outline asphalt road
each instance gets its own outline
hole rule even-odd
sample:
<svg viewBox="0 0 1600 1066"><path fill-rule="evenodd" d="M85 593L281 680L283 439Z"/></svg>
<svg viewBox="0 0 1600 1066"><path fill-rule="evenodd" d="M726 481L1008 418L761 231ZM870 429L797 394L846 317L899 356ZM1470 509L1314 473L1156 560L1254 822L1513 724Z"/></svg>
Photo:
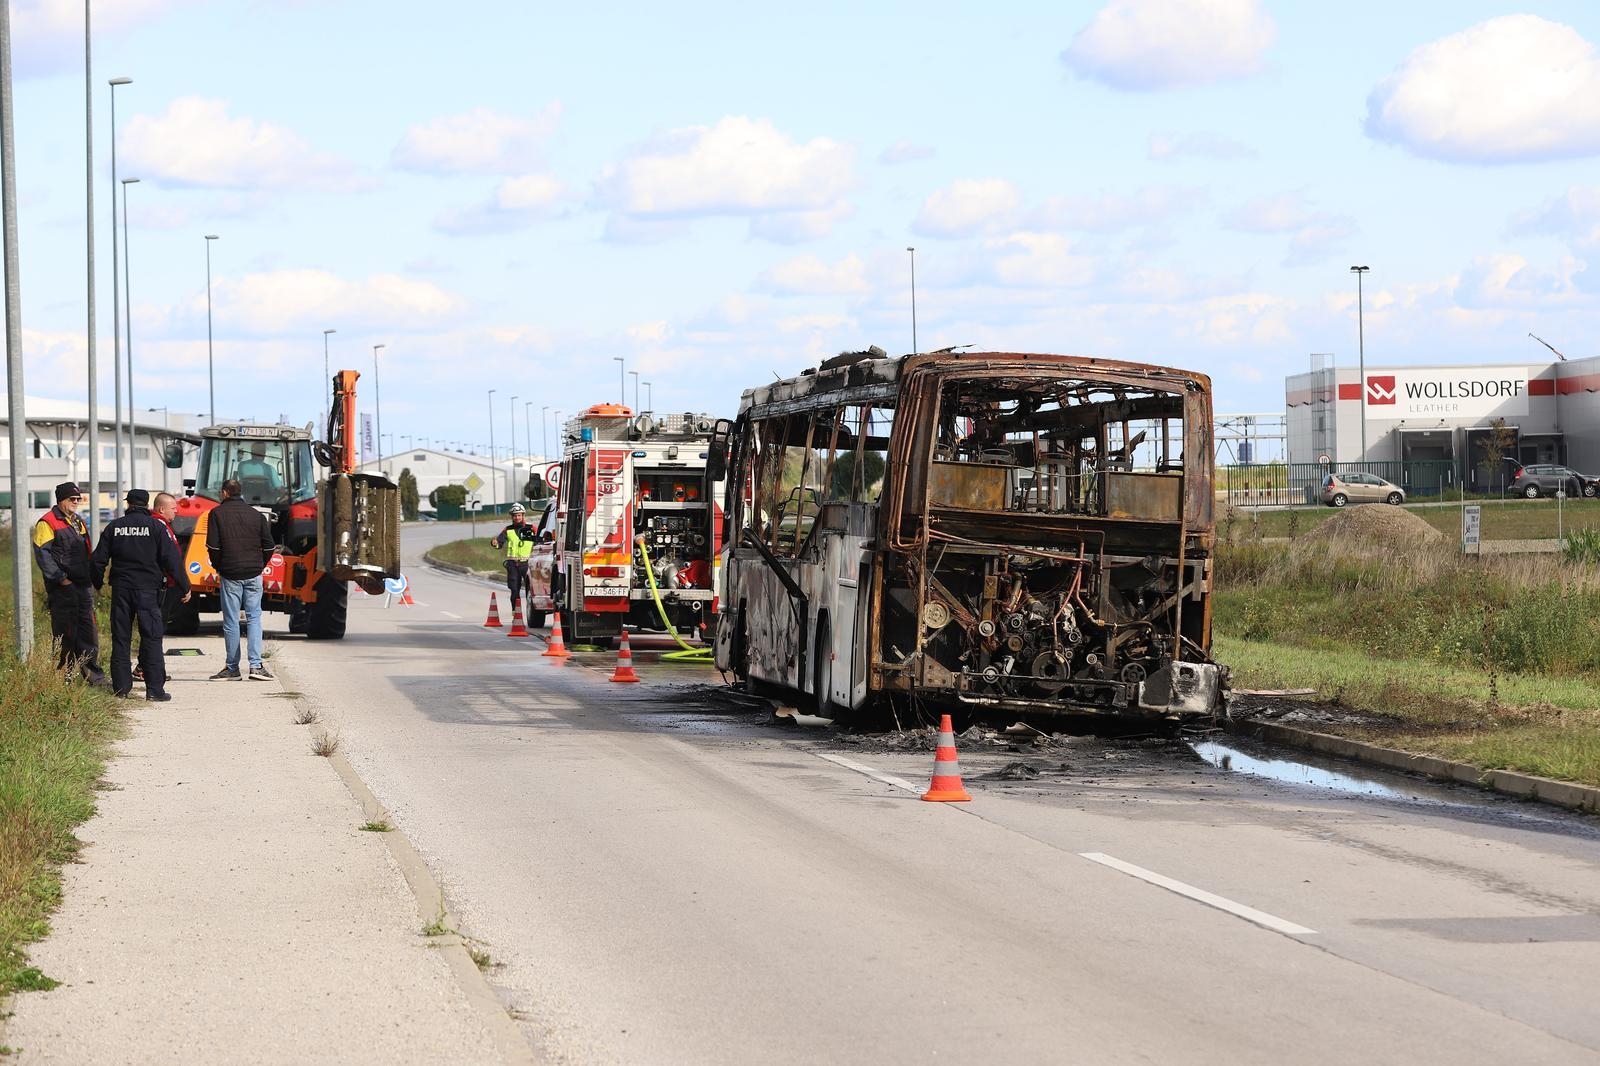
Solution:
<svg viewBox="0 0 1600 1066"><path fill-rule="evenodd" d="M640 659L644 685L610 685L605 655L553 666L532 643L482 628L489 584L424 569L422 546L462 536L464 527L424 526L406 530L414 607L353 594L348 639L337 644L284 641L274 661L287 684L312 698L341 733L344 752L435 872L464 928L494 960L490 978L544 1060L575 1063L1280 1062L1600 1062L1600 1013L1593 1008L1593 975L1600 971L1600 835L1594 823L1521 806L1348 797L1230 775L1182 755L1126 759L1107 749L1103 765L1021 782L968 780L974 801L960 806L919 802L931 765L926 753L842 748L825 730L779 730L758 714L697 704L689 696L714 673Z"/></svg>

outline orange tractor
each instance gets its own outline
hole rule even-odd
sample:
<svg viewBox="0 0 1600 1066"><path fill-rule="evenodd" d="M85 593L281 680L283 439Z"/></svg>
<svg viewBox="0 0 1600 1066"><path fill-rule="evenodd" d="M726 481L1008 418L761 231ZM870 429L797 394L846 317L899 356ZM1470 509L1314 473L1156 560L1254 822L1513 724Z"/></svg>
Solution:
<svg viewBox="0 0 1600 1066"><path fill-rule="evenodd" d="M205 548L209 513L220 501L223 482L238 479L245 499L268 517L277 549L263 573L263 610L289 613L289 631L315 639L341 639L345 633L349 582L374 595L384 591L384 579L399 577L400 504L398 487L384 476L356 473L357 452L354 435L356 370L342 370L335 375L326 442L313 440L310 427L240 423L214 425L201 430L197 477L180 500L174 522L194 596L178 608L167 632L183 636L197 631L202 612L220 612L220 582ZM328 469L319 482L317 465Z"/></svg>

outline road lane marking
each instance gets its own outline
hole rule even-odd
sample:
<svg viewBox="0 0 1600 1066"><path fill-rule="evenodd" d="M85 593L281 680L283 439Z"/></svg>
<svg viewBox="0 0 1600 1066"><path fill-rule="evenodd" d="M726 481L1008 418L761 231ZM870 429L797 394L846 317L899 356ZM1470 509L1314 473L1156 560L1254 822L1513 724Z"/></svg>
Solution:
<svg viewBox="0 0 1600 1066"><path fill-rule="evenodd" d="M904 779L883 773L865 765L843 757L826 753L812 752L816 757L828 761L886 784L919 794L924 791L924 787L905 781Z"/></svg>
<svg viewBox="0 0 1600 1066"><path fill-rule="evenodd" d="M453 619L459 620L463 617L450 611L445 611L441 610L441 613L446 617Z"/></svg>
<svg viewBox="0 0 1600 1066"><path fill-rule="evenodd" d="M1316 931L1261 911L1102 853L1079 853L1081 857L1124 873L1272 930L1292 936L1314 935Z"/></svg>

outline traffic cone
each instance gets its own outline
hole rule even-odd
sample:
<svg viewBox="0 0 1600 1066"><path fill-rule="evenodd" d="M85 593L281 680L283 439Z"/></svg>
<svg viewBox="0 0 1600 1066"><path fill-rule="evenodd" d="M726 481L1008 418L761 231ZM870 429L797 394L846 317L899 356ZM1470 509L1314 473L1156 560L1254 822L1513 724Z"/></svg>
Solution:
<svg viewBox="0 0 1600 1066"><path fill-rule="evenodd" d="M414 606L415 602L411 595L411 586L409 580L402 592L399 604L405 606Z"/></svg>
<svg viewBox="0 0 1600 1066"><path fill-rule="evenodd" d="M497 604L496 593L491 590L491 600L487 619L483 627L486 628L502 628L503 626L499 616Z"/></svg>
<svg viewBox="0 0 1600 1066"><path fill-rule="evenodd" d="M627 630L623 629L621 635L616 666L613 674L608 680L612 682L639 683L641 679L633 669L630 645Z"/></svg>
<svg viewBox="0 0 1600 1066"><path fill-rule="evenodd" d="M945 714L941 716L939 737L934 767L929 790L921 796L921 800L933 802L962 802L971 800L970 794L965 790L960 777L960 768L950 715Z"/></svg>
<svg viewBox="0 0 1600 1066"><path fill-rule="evenodd" d="M560 611L555 611L549 644L541 657L552 657L560 659L568 658L571 654L567 649L564 643Z"/></svg>
<svg viewBox="0 0 1600 1066"><path fill-rule="evenodd" d="M506 637L526 637L530 635L525 625L519 601L514 606L513 621L511 627L507 630Z"/></svg>

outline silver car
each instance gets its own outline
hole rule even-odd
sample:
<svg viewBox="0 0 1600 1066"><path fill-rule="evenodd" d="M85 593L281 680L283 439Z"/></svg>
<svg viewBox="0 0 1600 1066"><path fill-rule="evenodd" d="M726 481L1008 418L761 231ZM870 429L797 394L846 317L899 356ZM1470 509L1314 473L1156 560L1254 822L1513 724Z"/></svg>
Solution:
<svg viewBox="0 0 1600 1066"><path fill-rule="evenodd" d="M1323 504L1335 507L1343 507L1350 503L1383 502L1393 505L1404 504L1405 493L1400 487L1373 474L1362 472L1347 472L1325 474L1322 484L1321 499Z"/></svg>

